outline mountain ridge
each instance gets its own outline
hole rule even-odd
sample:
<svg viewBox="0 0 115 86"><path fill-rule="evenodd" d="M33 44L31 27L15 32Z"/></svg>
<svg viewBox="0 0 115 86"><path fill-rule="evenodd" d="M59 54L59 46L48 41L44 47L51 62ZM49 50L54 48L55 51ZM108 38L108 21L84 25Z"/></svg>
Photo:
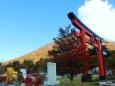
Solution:
<svg viewBox="0 0 115 86"><path fill-rule="evenodd" d="M14 59L8 60L10 61L3 62L3 64L8 64L10 62L17 61L17 60L21 62L23 62L24 59L30 59L34 61L34 62L39 61L40 58L47 58L48 56L48 50L51 50L53 45L56 43L52 42L50 43L45 45L33 51L22 56L18 57ZM101 45L107 45L107 48L110 50L115 50L115 42L106 41L101 43L103 44Z"/></svg>
<svg viewBox="0 0 115 86"><path fill-rule="evenodd" d="M51 50L53 45L54 45L54 42L52 42L50 43L45 45L33 51L21 56L10 60L2 63L5 64L5 65L9 63L10 62L17 61L17 60L21 62L23 62L24 59L29 59L35 61L33 62L39 61L40 58L47 58L48 56L48 50Z"/></svg>

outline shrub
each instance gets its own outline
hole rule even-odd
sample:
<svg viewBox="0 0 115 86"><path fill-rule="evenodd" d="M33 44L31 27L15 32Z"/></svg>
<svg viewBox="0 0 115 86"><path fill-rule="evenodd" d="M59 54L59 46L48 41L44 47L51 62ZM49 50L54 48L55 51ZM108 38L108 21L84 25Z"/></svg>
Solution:
<svg viewBox="0 0 115 86"><path fill-rule="evenodd" d="M113 76L114 75L106 77L109 79L107 80L115 80L115 75Z"/></svg>

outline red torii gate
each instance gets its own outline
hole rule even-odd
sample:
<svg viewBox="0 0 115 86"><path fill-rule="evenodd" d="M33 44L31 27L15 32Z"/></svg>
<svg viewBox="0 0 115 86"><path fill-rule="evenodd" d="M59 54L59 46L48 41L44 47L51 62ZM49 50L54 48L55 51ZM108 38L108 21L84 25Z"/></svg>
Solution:
<svg viewBox="0 0 115 86"><path fill-rule="evenodd" d="M102 54L101 42L102 38L100 37L95 33L91 30L77 18L73 12L70 12L68 15L68 17L71 21L73 25L79 29L80 31L79 35L81 35L83 39L83 43L86 47L86 43L87 43L97 48L98 59L99 69L100 80L105 80L106 79L105 72L104 64ZM82 75L82 80L85 81L86 80L86 76L87 72ZM76 32L76 36L78 33L79 32ZM88 39L86 36L86 35L89 37Z"/></svg>

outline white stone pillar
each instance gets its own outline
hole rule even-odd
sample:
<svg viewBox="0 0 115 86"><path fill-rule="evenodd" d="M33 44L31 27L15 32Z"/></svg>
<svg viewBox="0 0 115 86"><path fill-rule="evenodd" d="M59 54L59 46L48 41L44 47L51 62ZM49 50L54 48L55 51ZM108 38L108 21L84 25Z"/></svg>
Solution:
<svg viewBox="0 0 115 86"><path fill-rule="evenodd" d="M26 74L27 70L28 69L20 69L20 73L21 71L24 78L24 80L27 76L26 77L27 72Z"/></svg>
<svg viewBox="0 0 115 86"><path fill-rule="evenodd" d="M52 85L59 84L59 81L56 81L56 63L48 62L47 65L47 81L44 81L44 85Z"/></svg>

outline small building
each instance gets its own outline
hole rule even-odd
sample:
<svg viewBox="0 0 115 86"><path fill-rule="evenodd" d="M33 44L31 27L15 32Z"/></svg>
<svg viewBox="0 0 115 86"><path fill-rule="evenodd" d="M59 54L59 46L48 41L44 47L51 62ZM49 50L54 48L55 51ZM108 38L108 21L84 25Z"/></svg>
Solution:
<svg viewBox="0 0 115 86"><path fill-rule="evenodd" d="M18 75L18 72L14 71L13 74L13 79L17 79Z"/></svg>

